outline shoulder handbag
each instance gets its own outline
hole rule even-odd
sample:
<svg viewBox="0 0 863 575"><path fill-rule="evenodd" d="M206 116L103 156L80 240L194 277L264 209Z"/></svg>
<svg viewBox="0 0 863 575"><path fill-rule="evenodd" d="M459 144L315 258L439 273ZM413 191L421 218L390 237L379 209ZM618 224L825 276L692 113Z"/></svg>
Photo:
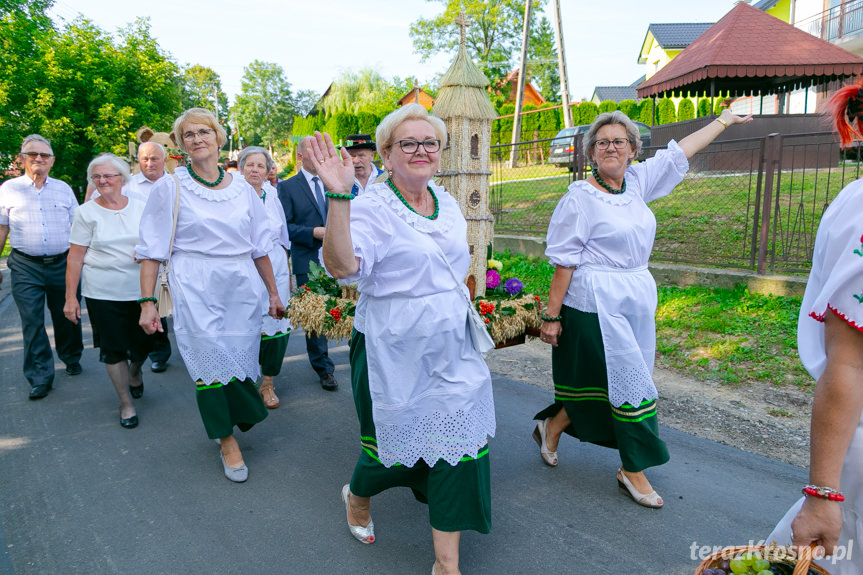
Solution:
<svg viewBox="0 0 863 575"><path fill-rule="evenodd" d="M168 258L161 268L158 288L156 297L157 301L157 309L160 317L164 318L172 315L173 304L168 281L168 276L170 260L172 253L176 230L178 214L180 191L179 182L176 175L173 175L175 183L175 201L173 213L173 223Z"/></svg>
<svg viewBox="0 0 863 575"><path fill-rule="evenodd" d="M488 331L485 323L479 314L470 298L468 287L457 277L446 256L440 246L437 246L439 251L442 256L458 286L457 288L463 295L468 305L469 310L468 317L468 325L474 348L481 354L495 348L495 344Z"/></svg>

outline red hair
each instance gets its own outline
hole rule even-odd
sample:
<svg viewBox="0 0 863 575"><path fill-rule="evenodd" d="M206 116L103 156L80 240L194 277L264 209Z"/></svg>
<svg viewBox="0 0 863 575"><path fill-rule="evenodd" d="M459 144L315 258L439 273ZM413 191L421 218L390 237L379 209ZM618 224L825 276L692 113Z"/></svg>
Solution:
<svg viewBox="0 0 863 575"><path fill-rule="evenodd" d="M859 77L855 82L837 90L828 102L828 113L832 117L834 125L840 139L840 143L843 148L849 146L856 140L863 140L863 77Z"/></svg>

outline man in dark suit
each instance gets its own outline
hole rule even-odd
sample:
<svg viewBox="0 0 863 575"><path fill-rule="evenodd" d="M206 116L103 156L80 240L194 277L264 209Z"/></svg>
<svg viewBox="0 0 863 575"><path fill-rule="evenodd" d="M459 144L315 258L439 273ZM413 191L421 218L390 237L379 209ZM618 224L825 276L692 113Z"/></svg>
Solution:
<svg viewBox="0 0 863 575"><path fill-rule="evenodd" d="M296 175L278 184L277 191L285 213L291 246L292 266L299 288L308 282L309 262L319 263L319 253L324 235L328 203L323 185L310 162L302 162L303 156L307 151L312 137L306 137L300 141L297 153L297 161L302 163L302 167ZM333 361L328 357L327 341L325 336L313 337L306 336L306 346L311 365L320 378L322 388L329 391L337 391L338 385L333 375L334 369Z"/></svg>

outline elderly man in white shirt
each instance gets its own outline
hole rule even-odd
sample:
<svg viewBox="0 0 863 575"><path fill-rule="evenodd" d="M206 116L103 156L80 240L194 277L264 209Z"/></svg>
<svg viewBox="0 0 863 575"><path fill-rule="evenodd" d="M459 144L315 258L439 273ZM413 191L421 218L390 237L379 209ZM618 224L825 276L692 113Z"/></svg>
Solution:
<svg viewBox="0 0 863 575"><path fill-rule="evenodd" d="M138 199L146 204L150 192L154 185L161 179L169 176L165 170L167 153L163 146L156 142L144 142L138 148L137 156L140 172L131 176L130 180L123 186L122 194L128 197ZM148 355L151 362L150 370L156 373L164 372L168 366L168 361L171 355L171 346L168 336L168 324L166 318L162 318L163 331L157 331L154 335L153 351ZM89 199L94 199L100 195L95 189Z"/></svg>
<svg viewBox="0 0 863 575"><path fill-rule="evenodd" d="M0 251L4 247L8 236L12 250L7 262L11 273L11 291L21 317L24 346L24 374L31 386L29 399L42 399L52 390L54 378L54 363L52 351L45 327L44 312L46 301L51 314L58 357L65 363L68 376L81 374L80 358L83 350L81 326L67 321L64 315L66 259L70 246L69 238L71 226L78 203L70 185L47 176L55 160L50 142L36 134L25 137L21 147L21 160L25 175L9 180L0 185Z"/></svg>
<svg viewBox="0 0 863 575"><path fill-rule="evenodd" d="M355 172L355 178L351 193L355 197L363 193L383 172L373 164L375 154L376 146L370 135L364 134L347 135L345 147L352 158Z"/></svg>
<svg viewBox="0 0 863 575"><path fill-rule="evenodd" d="M138 149L137 157L140 169L139 173L132 175L130 180L123 186L122 195L134 198L146 203L152 186L162 178L168 176L165 167L167 156L167 152L161 144L154 142L144 142ZM99 191L94 189L86 200L92 200L100 196Z"/></svg>

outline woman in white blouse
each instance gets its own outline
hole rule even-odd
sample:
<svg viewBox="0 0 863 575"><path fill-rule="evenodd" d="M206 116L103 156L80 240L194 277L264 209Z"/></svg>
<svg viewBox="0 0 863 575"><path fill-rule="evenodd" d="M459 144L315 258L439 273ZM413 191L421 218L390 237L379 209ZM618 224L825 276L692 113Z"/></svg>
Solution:
<svg viewBox="0 0 863 575"><path fill-rule="evenodd" d="M858 179L847 186L837 195L821 218L815 241L812 266L798 318L798 347L801 363L817 381L812 412L809 479L802 498L787 512L767 540L804 547L815 544L834 557L817 562L833 575L858 575L863 573L863 425L863 293L863 224L859 215L863 212L863 179ZM841 145L846 148L863 142L863 82L859 81L841 88L831 97L829 104Z"/></svg>
<svg viewBox="0 0 863 575"><path fill-rule="evenodd" d="M219 440L221 460L226 478L243 483L249 474L233 432L234 425L244 432L266 417L267 411L254 384L260 372L258 363L263 302L268 300L268 313L273 317L282 317L284 309L278 294L268 254L272 246L266 209L252 188L240 178L234 178L218 164L219 152L228 137L210 110L192 107L174 121L171 137L191 160L186 168L176 168L173 178L165 178L153 186L141 222L139 243L134 250L141 261L141 307L140 324L148 334L163 329L153 298L159 262L170 259L169 283L173 302L174 331L179 351L196 388L197 403L208 437ZM170 250L174 206L179 193L179 204L174 243Z"/></svg>
<svg viewBox="0 0 863 575"><path fill-rule="evenodd" d="M256 146L245 147L238 160L239 169L245 179L255 190L266 208L273 247L268 255L272 265L279 296L282 302L287 302L291 293L291 273L288 262L288 255L290 248L286 220L283 208L276 191L267 181L268 174L275 165L269 153L265 148ZM279 408L280 402L274 391L274 377L279 375L288 343L291 327L290 322L287 318L275 319L265 314L263 318L259 359L262 375L262 381L259 391L266 406L271 409Z"/></svg>
<svg viewBox="0 0 863 575"><path fill-rule="evenodd" d="M617 473L618 489L641 505L658 509L663 503L642 470L665 463L670 458L665 444L658 436L656 409L657 392L652 379L655 349L656 285L647 267L655 236L656 220L646 203L669 194L682 180L689 167L688 159L715 139L729 125L751 121L725 110L719 118L679 142L673 141L648 161L630 165L641 149L638 128L621 112L599 114L584 138L584 150L592 165L592 175L586 180L573 182L555 209L548 229L546 255L555 267L540 338L553 346L552 361L556 402L535 416L539 421L533 434L546 465L558 465L557 443L564 432L583 441L618 449L622 464Z"/></svg>
<svg viewBox="0 0 863 575"><path fill-rule="evenodd" d="M468 529L487 534L491 524L488 445L487 438L495 433L495 421L490 374L467 329L469 304L462 290L470 260L465 221L457 200L430 180L437 171L447 136L444 123L417 104L409 104L388 115L378 127L375 140L390 179L371 186L353 202L354 169L350 155L342 147L340 159L328 135L317 134L308 158L328 188L331 199L323 248L327 271L344 282L359 282L360 297L356 309L350 354L353 393L360 422L361 452L350 483L342 488L350 533L364 544L374 542L374 530L369 511L371 497L393 486L409 486L417 499L428 504L435 554L433 573L440 575L458 574L460 531Z"/></svg>
<svg viewBox="0 0 863 575"><path fill-rule="evenodd" d="M70 250L67 262L64 314L68 320L77 323L81 314L76 292L80 280L93 330L95 347L100 347L100 356L120 400L120 425L130 430L138 425L138 415L131 399L143 396L143 385L141 367L152 347L154 341L138 325L139 270L134 254L144 202L121 195L121 189L130 177L129 166L114 154L103 154L91 161L87 169L88 179L102 195L77 208L70 234Z"/></svg>

